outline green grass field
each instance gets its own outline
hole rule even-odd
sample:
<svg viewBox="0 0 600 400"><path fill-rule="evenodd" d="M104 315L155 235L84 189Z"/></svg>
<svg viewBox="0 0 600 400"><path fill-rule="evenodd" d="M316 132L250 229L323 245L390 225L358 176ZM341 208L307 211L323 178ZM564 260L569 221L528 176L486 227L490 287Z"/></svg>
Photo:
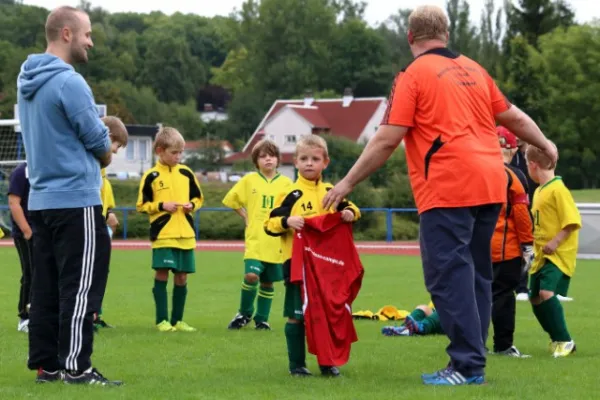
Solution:
<svg viewBox="0 0 600 400"><path fill-rule="evenodd" d="M585 203L600 203L600 190L596 189L583 189L581 190L573 190L572 193L574 198L576 202Z"/></svg>
<svg viewBox="0 0 600 400"><path fill-rule="evenodd" d="M297 399L380 399L387 398L448 399L457 396L464 399L517 399L550 398L589 399L597 396L598 382L595 374L600 368L599 346L594 344L600 313L600 300L595 294L596 283L600 281L600 263L580 261L570 294L576 300L565 304L570 329L580 351L567 359L554 360L548 353L548 339L538 325L526 303L518 303L516 344L522 352L533 355L532 359L514 359L489 356L487 372L489 384L481 387L437 388L422 386L419 374L439 369L447 362L445 337L403 338L382 337L380 330L384 323L373 321L356 321L360 341L353 347L350 363L342 368L343 378L326 380L318 376L306 379L294 379L288 376L282 313L283 286L278 285L271 320L274 331L258 333L249 327L240 332L230 332L225 328L237 310L241 273L241 253L197 253L198 273L191 277L185 321L200 329L196 334L175 333L161 334L154 330L154 310L151 289L153 276L149 267L150 251L115 251L105 302L105 319L117 329L104 329L96 337L93 360L96 367L109 378L124 380L125 386L114 388L67 386L61 383L34 385L34 373L26 369L27 335L16 331L17 320L16 311L20 273L16 251L11 248L0 248L4 276L0 283L0 304L4 305L0 318L0 399L46 398L51 399ZM353 308L376 310L388 303L407 310L428 300L424 287L418 258L393 256L362 256L366 272L361 293ZM313 355L308 355L308 367L315 373L319 372Z"/></svg>

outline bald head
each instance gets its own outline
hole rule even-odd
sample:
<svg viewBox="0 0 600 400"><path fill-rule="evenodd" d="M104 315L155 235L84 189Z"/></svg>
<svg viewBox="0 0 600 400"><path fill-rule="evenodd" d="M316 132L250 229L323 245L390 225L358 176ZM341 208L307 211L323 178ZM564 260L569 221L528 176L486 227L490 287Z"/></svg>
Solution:
<svg viewBox="0 0 600 400"><path fill-rule="evenodd" d="M46 22L45 29L46 38L48 43L58 41L61 37L61 33L64 28L69 28L72 32L76 32L80 28L81 22L81 17L86 14L84 11L70 6L63 6L55 9L49 14Z"/></svg>

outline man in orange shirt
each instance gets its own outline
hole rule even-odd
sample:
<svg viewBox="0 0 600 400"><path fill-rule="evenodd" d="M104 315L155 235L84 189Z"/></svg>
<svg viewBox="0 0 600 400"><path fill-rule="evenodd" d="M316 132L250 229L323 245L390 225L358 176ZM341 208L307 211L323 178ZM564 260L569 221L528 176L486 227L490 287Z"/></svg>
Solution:
<svg viewBox="0 0 600 400"><path fill-rule="evenodd" d="M404 138L410 179L420 218L420 245L426 286L436 307L444 331L451 340L447 350L451 360L447 367L435 373L422 375L424 384L439 385L481 384L485 382L484 375L486 360L485 344L491 317L492 295L491 240L501 206L506 200L506 175L495 129L495 120L513 131L517 136L541 149L553 160L557 161L557 153L531 118L507 101L487 72L475 62L446 48L448 40L448 18L438 6L419 6L409 16L408 40L415 60L397 75L389 100L388 108L380 126L349 173L323 199L324 207L337 206L354 187L383 165Z"/></svg>
<svg viewBox="0 0 600 400"><path fill-rule="evenodd" d="M502 151L508 183L504 188L507 194L507 201L502 206L492 239L492 261L493 265L492 300L492 324L494 329L493 350L495 354L516 357L524 357L513 344L515 325L516 301L514 293L519 284L521 273L528 270L534 257L533 248L533 226L530 212L527 179L519 169L509 164L517 151L517 139L514 134L502 126L498 126L496 130Z"/></svg>

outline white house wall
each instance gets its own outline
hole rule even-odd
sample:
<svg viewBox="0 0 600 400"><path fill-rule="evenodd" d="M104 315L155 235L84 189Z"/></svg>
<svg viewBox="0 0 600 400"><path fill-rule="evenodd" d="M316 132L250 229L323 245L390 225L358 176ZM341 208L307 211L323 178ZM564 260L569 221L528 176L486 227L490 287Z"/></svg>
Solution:
<svg viewBox="0 0 600 400"><path fill-rule="evenodd" d="M387 101L382 101L369 121L366 125L358 140L358 143L365 143L369 140L375 135L376 131L382 120L385 113L387 106Z"/></svg>
<svg viewBox="0 0 600 400"><path fill-rule="evenodd" d="M112 161L106 170L107 174L133 174L133 175L142 173L153 166L152 140L150 137L142 136L129 136L127 147L120 149L118 153L113 155Z"/></svg>
<svg viewBox="0 0 600 400"><path fill-rule="evenodd" d="M284 108L271 118L264 127L265 137L275 141L280 149L281 153L293 153L295 150L295 143L286 143L286 139L285 136L292 135L296 136L296 141L303 135L311 134L312 130L312 126L304 119L292 110L288 108Z"/></svg>

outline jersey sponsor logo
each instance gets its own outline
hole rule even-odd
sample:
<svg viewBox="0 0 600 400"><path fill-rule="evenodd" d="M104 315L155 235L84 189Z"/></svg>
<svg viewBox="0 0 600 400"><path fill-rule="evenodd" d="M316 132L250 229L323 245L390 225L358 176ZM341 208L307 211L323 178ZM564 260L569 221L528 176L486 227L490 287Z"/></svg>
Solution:
<svg viewBox="0 0 600 400"><path fill-rule="evenodd" d="M309 252L315 257L324 261L337 265L343 266L345 265L344 261L340 260L317 253L308 246L305 246L305 251Z"/></svg>

